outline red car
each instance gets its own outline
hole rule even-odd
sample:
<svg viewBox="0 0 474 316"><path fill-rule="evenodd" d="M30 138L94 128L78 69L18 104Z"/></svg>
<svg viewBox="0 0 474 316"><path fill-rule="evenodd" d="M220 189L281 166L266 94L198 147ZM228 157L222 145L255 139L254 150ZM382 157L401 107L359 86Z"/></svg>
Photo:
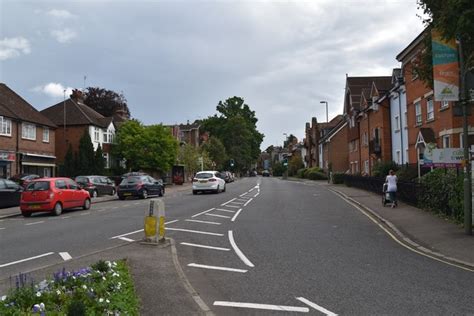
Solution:
<svg viewBox="0 0 474 316"><path fill-rule="evenodd" d="M79 207L81 207L85 210L89 209L91 205L91 201L89 193L78 186L76 182L68 178L46 178L42 179L37 179L30 182L21 196L20 204L20 208L23 216L28 217L34 212L51 212L57 216L61 214L64 209L69 209Z"/></svg>

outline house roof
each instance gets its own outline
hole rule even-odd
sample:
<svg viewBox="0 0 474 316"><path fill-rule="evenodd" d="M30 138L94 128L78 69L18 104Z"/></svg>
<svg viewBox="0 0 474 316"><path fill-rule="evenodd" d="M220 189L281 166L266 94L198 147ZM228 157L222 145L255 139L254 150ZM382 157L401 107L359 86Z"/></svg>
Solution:
<svg viewBox="0 0 474 316"><path fill-rule="evenodd" d="M28 122L50 127L54 128L58 127L49 119L43 115L30 104L11 89L4 83L0 83L0 115L14 119Z"/></svg>
<svg viewBox="0 0 474 316"><path fill-rule="evenodd" d="M374 84L381 95L384 91L385 92L389 91L392 86L391 82L392 78L391 76L376 76L372 77L346 77L346 95L344 107L344 113L348 113L351 107L356 110L362 109L360 103L362 95L364 89L368 89L371 90Z"/></svg>
<svg viewBox="0 0 474 316"><path fill-rule="evenodd" d="M396 57L397 61L402 62L422 41L425 37L427 33L427 29L425 28L412 42L399 53Z"/></svg>
<svg viewBox="0 0 474 316"><path fill-rule="evenodd" d="M71 99L66 100L43 110L40 112L43 114L56 124L61 126L64 125L64 109L66 113L66 125L93 125L105 128L108 127L113 120L113 117L105 117L88 106L84 104L81 100L75 100Z"/></svg>

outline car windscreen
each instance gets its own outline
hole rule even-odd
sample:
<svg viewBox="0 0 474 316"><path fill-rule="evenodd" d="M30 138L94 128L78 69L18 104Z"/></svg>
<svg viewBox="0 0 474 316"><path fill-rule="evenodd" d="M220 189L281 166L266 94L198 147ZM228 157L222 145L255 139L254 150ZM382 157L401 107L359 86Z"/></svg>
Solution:
<svg viewBox="0 0 474 316"><path fill-rule="evenodd" d="M26 191L45 191L50 189L50 185L49 181L36 181L38 182L33 182L28 185Z"/></svg>
<svg viewBox="0 0 474 316"><path fill-rule="evenodd" d="M196 176L196 178L201 179L208 179L213 177L215 175L212 173L198 173Z"/></svg>
<svg viewBox="0 0 474 316"><path fill-rule="evenodd" d="M119 184L123 185L130 184L135 184L142 181L141 178L142 177L128 177L124 179L123 179L121 183Z"/></svg>
<svg viewBox="0 0 474 316"><path fill-rule="evenodd" d="M80 177L76 177L75 179L77 183L88 183L89 181L87 177L79 176Z"/></svg>

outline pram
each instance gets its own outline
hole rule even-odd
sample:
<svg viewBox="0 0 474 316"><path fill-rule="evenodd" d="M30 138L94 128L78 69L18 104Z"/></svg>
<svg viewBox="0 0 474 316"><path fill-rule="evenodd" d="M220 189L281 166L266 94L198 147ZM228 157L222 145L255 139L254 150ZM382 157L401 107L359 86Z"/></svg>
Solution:
<svg viewBox="0 0 474 316"><path fill-rule="evenodd" d="M390 192L386 191L388 190L388 183L384 183L383 186L383 192L382 201L384 208L386 205L387 204L392 204L394 203L396 207L397 205L397 201L392 201L391 197Z"/></svg>

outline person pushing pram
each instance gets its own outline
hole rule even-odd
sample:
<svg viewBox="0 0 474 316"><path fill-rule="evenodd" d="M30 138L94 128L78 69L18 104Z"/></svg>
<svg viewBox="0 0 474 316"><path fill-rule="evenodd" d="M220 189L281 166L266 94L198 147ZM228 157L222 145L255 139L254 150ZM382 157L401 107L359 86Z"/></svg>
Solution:
<svg viewBox="0 0 474 316"><path fill-rule="evenodd" d="M384 199L384 205L388 202L392 202L390 203L392 208L396 206L397 206L396 194L397 190L397 177L392 169L389 172L385 180L385 182L383 187L384 197L387 192L389 196L389 201L385 198Z"/></svg>

